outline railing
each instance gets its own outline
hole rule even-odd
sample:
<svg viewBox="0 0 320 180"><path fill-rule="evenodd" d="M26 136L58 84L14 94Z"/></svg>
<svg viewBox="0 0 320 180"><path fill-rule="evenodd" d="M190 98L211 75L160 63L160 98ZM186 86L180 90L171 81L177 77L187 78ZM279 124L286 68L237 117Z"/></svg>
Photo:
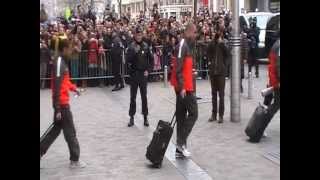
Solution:
<svg viewBox="0 0 320 180"><path fill-rule="evenodd" d="M77 54L73 54L71 59L68 63L70 74L71 80L77 81L80 80L105 79L109 79L114 78L113 69L113 65L112 65L114 61L111 57L109 48L102 52L98 53L93 52L91 55L89 50L84 50ZM164 74L165 70L165 66L167 66L167 73L168 73L166 78L170 78L168 75L171 69L170 62L170 55L164 53L163 46L156 46L154 54L154 67L153 71L149 73L151 77L157 76L161 79L165 79ZM197 44L194 50L194 56L196 61L195 68L198 73L198 77L204 79L208 77L208 60L206 57L206 44ZM123 58L121 60L120 73L123 78L129 77L128 72L128 67ZM51 80L51 66L52 65L48 64L47 73L46 77L40 77L40 80ZM122 52L123 56L118 58L125 57L125 49ZM120 59L117 59L118 62Z"/></svg>

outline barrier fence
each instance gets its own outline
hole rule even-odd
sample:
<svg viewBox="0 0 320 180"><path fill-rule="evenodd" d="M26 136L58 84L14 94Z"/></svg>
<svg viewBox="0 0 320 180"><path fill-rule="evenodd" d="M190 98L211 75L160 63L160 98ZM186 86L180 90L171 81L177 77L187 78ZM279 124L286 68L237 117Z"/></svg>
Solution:
<svg viewBox="0 0 320 180"><path fill-rule="evenodd" d="M112 59L110 53L110 49L106 49L100 52L84 50L79 53L74 53L72 56L70 61L68 61L68 65L70 73L71 80L77 81L80 80L97 80L110 79L114 78L113 69L114 71L113 63L117 61L121 61L120 72L123 78L129 77L128 72L128 66L125 60L125 49L122 50L122 56L117 59ZM154 66L153 71L149 73L151 78L155 78L158 80L164 80L165 65L167 67L167 71L166 78L171 78L167 75L170 74L170 59L171 54L165 53L163 46L156 46L153 51L154 61ZM202 44L198 43L194 49L195 63L196 61L195 68L198 73L198 76L205 80L208 76L208 60L206 54L206 50L207 44ZM45 76L40 77L40 81L46 81L51 79L52 64L47 64L47 71Z"/></svg>

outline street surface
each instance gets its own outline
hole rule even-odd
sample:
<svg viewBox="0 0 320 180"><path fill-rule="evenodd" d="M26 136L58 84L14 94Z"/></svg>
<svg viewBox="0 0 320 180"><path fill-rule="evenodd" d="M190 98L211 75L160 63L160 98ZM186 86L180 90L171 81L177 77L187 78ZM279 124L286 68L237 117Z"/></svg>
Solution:
<svg viewBox="0 0 320 180"><path fill-rule="evenodd" d="M135 125L128 129L127 125L129 118L128 114L129 106L129 85L120 91L110 92L113 87L95 88L89 88L78 98L71 97L71 108L73 115L81 150L80 158L87 163L87 167L83 169L72 170L68 168L69 162L69 154L67 146L62 134L57 139L40 162L40 180L140 180L144 179L151 180L167 180L202 179L225 180L280 180L280 111L276 114L266 130L267 137L257 144L248 143L244 130L247 123L259 102L264 102L259 92L266 87L267 79L267 66L260 65L260 78L253 78L253 98L248 100L247 79L243 79L244 92L241 96L241 123L230 123L230 80L226 80L225 112L224 123L208 122L211 112L211 88L208 80L197 80L197 96L203 97L199 102L199 117L188 140L188 147L192 154L192 158L188 160L177 160L173 159L176 134L175 131L161 169L149 168L150 162L145 158L146 148L150 141L151 134L160 119L170 121L175 109L175 96L171 86L165 88L163 82L149 83L148 88L149 117L150 127L143 127L140 94L137 95L137 111ZM50 90L40 90L40 136L52 122L53 112ZM271 154L275 155L272 159Z"/></svg>

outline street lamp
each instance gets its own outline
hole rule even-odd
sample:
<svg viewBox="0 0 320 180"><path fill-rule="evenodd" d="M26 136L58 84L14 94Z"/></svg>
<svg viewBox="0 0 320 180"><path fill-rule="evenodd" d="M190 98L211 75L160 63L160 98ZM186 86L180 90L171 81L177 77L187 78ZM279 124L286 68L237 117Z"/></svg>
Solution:
<svg viewBox="0 0 320 180"><path fill-rule="evenodd" d="M240 111L241 113L240 104L240 45L241 41L240 37L239 14L239 0L233 0L233 18L234 22L232 27L233 29L231 40L232 52L232 58L231 89L231 122L240 122L241 118L241 116Z"/></svg>

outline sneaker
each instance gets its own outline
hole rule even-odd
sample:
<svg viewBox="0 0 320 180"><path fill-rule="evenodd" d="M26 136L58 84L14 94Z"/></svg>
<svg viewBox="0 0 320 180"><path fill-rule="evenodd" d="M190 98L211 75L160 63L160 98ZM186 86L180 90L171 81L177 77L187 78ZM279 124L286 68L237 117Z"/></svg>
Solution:
<svg viewBox="0 0 320 180"><path fill-rule="evenodd" d="M128 127L130 127L134 125L134 118L132 117L130 117L130 120L128 124Z"/></svg>
<svg viewBox="0 0 320 180"><path fill-rule="evenodd" d="M220 115L218 123L223 123L223 117L221 116Z"/></svg>
<svg viewBox="0 0 320 180"><path fill-rule="evenodd" d="M191 156L191 153L187 150L186 146L181 146L183 147L177 146L177 149L184 155L182 156L189 157Z"/></svg>
<svg viewBox="0 0 320 180"><path fill-rule="evenodd" d="M265 138L267 137L267 133L264 132L262 137Z"/></svg>
<svg viewBox="0 0 320 180"><path fill-rule="evenodd" d="M216 116L211 116L208 121L211 122L216 121L216 119L217 121Z"/></svg>
<svg viewBox="0 0 320 180"><path fill-rule="evenodd" d="M86 167L86 163L83 163L85 162L78 160L80 161L70 161L70 167L71 169L82 168Z"/></svg>
<svg viewBox="0 0 320 180"><path fill-rule="evenodd" d="M176 153L175 154L176 158L183 158L184 156L180 150L179 151L177 147L176 149Z"/></svg>

